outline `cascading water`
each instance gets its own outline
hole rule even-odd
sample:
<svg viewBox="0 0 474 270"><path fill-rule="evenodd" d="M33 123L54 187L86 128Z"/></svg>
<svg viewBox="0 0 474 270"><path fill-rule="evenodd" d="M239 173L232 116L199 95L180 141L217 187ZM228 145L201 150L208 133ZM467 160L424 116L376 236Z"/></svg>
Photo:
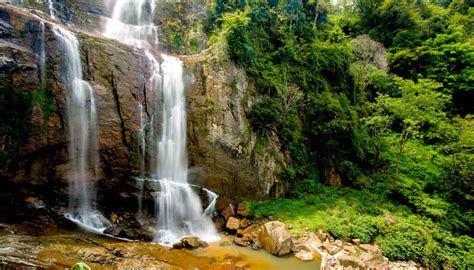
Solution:
<svg viewBox="0 0 474 270"><path fill-rule="evenodd" d="M214 226L211 220L203 214L200 200L191 187L187 182L188 173L186 151L186 113L182 63L177 59L162 54L163 61L162 66L162 86L161 137L157 146L157 174L159 179L160 191L157 200L157 215L159 223L158 232L156 236L156 241L167 244L171 244L181 237L189 234L198 236L207 240L214 230Z"/></svg>
<svg viewBox="0 0 474 270"><path fill-rule="evenodd" d="M95 190L94 183L97 177L98 171L98 137L96 117L96 107L93 87L86 81L82 79L82 68L79 50L79 42L75 35L69 31L55 24L52 29L55 35L59 40L64 51L64 64L66 67L65 78L65 82L67 86L67 91L65 99L66 106L66 119L68 130L68 135L69 143L68 147L69 161L69 172L68 177L70 182L69 199L69 211L65 216L89 231L101 233L111 224L95 209Z"/></svg>
<svg viewBox="0 0 474 270"><path fill-rule="evenodd" d="M139 119L140 123L139 138L140 160L140 177L137 182L139 190L138 201L138 212L140 216L146 211L143 207L144 193L144 184L146 165L146 128L148 127L147 120L147 116L143 105L139 103L138 105L139 111Z"/></svg>
<svg viewBox="0 0 474 270"><path fill-rule="evenodd" d="M155 6L155 0L120 0L115 3L112 17L107 23L104 35L130 45L143 49L150 65L150 85L155 92L155 110L146 125L143 119L143 105L139 105L142 128L140 132L140 141L141 153L145 155L147 145L150 149L152 173L157 179L141 179L140 188L142 193L144 180L157 184L157 188L155 204L156 216L158 222L155 242L165 245L171 245L186 235L194 235L206 241L214 241L218 239L217 233L209 216L213 212L217 195L207 190L203 190L208 194L210 205L203 211L200 199L188 182L188 174L186 148L186 112L182 62L176 58L161 54L161 65L151 52L158 45L157 28L153 23ZM142 157L142 169L145 168L145 157ZM145 136L145 128L147 124L149 136ZM139 202L139 209L143 204Z"/></svg>
<svg viewBox="0 0 474 270"><path fill-rule="evenodd" d="M47 0L48 7L50 18L54 20L56 19L54 7L52 0Z"/></svg>
<svg viewBox="0 0 474 270"><path fill-rule="evenodd" d="M41 88L45 90L46 84L46 52L45 31L45 23L41 20L39 26L40 30L39 33L39 37L36 39L40 42L39 47L39 51L36 56L39 64Z"/></svg>
<svg viewBox="0 0 474 270"><path fill-rule="evenodd" d="M112 19L108 21L104 35L108 37L116 39L124 43L141 48L151 48L159 43L157 33L158 29L153 22L154 13L156 5L154 0L117 0L113 10Z"/></svg>

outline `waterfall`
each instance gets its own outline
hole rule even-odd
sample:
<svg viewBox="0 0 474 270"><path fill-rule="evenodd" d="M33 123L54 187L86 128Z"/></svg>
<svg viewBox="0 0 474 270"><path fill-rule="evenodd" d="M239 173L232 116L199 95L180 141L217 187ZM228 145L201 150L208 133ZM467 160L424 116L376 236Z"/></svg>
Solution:
<svg viewBox="0 0 474 270"><path fill-rule="evenodd" d="M116 39L124 43L141 48L150 48L158 44L158 29L153 22L154 13L156 5L154 0L119 0L115 3L112 15L112 19L108 21L104 35L104 36Z"/></svg>
<svg viewBox="0 0 474 270"><path fill-rule="evenodd" d="M146 165L146 159L145 161L146 153L146 126L147 128L146 119L146 114L144 111L144 106L140 103L138 104L139 112L139 120L140 124L139 137L140 161L140 177L138 181L139 194L138 197L138 212L140 215L144 213L143 205L144 193L144 184Z"/></svg>
<svg viewBox="0 0 474 270"><path fill-rule="evenodd" d="M46 87L46 54L45 33L45 23L42 21L40 21L39 26L40 32L39 30L39 35L38 39L40 43L39 47L39 51L36 55L37 60L39 64L40 74L41 89L45 89Z"/></svg>
<svg viewBox="0 0 474 270"><path fill-rule="evenodd" d="M69 31L55 24L52 29L54 34L59 39L65 57L64 64L66 66L65 75L65 82L67 89L65 100L66 116L66 120L68 131L69 177L69 210L66 217L88 230L101 233L111 224L95 209L95 181L97 178L99 166L98 153L98 131L96 117L96 106L93 87L82 78L82 68L79 50L79 42L75 35Z"/></svg>
<svg viewBox="0 0 474 270"><path fill-rule="evenodd" d="M161 109L161 134L157 148L157 175L159 179L160 191L158 195L156 208L159 225L155 240L164 244L172 244L178 239L188 234L195 235L207 239L211 236L214 228L212 221L207 216L203 215L200 199L187 182L188 175L186 145L186 110L182 64L178 59L166 55L162 55L163 62L161 66L162 70Z"/></svg>
<svg viewBox="0 0 474 270"><path fill-rule="evenodd" d="M54 7L52 0L47 0L48 7L50 18L54 20L56 19Z"/></svg>
<svg viewBox="0 0 474 270"><path fill-rule="evenodd" d="M158 44L157 34L158 30L154 22L154 11L156 6L154 0L118 0L114 6L112 16L107 23L104 35L144 50L150 66L150 75L149 84L155 93L154 110L147 123L140 118L142 126L140 132L140 147L142 155L146 155L145 149L150 149L151 173L154 179L140 179L140 189L139 201L143 198L143 184L145 180L156 185L155 207L157 222L155 242L165 245L171 245L183 237L189 235L196 236L205 241L214 241L219 238L209 215L213 212L217 195L207 190L209 205L204 211L199 197L194 191L194 187L188 184L188 174L186 144L186 105L183 78L183 66L180 60L171 56L161 54L161 59L157 60L152 53ZM140 117L143 117L142 103L138 106ZM149 137L145 135L145 126L148 126ZM142 157L142 169L145 168L145 157ZM138 208L142 207L141 201Z"/></svg>

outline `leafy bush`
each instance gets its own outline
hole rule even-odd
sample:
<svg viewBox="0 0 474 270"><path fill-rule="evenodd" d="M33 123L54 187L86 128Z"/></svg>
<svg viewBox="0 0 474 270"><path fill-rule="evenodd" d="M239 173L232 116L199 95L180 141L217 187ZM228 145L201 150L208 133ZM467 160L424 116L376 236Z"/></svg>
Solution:
<svg viewBox="0 0 474 270"><path fill-rule="evenodd" d="M254 65L255 59L255 52L254 52L249 34L249 30L248 26L250 22L250 18L248 16L249 10L240 12L226 13L225 16L220 19L222 24L222 30L227 40L228 47L231 58L235 60L237 64L241 66L246 68L250 68Z"/></svg>
<svg viewBox="0 0 474 270"><path fill-rule="evenodd" d="M279 123L282 111L281 104L276 99L266 96L260 101L260 102L254 105L251 112L249 116L250 123L253 129L257 131L261 134L265 134L265 133L270 131L275 128L277 123Z"/></svg>
<svg viewBox="0 0 474 270"><path fill-rule="evenodd" d="M474 246L474 239L468 236L453 236L449 231L442 229L430 221L416 217L410 217L409 219L405 219L398 223L387 228L386 232L378 237L377 240L381 244L384 255L393 260L415 260L440 269L442 265L456 267L460 269L471 269L474 265L474 257L471 250Z"/></svg>
<svg viewBox="0 0 474 270"><path fill-rule="evenodd" d="M404 30L399 32L398 32L394 38L391 48L391 51L396 51L394 52L404 49L411 48L415 48L420 45L422 44L421 36L418 32L410 30Z"/></svg>
<svg viewBox="0 0 474 270"><path fill-rule="evenodd" d="M383 254L392 260L412 260L421 261L425 256L427 252L426 249L428 245L428 234L421 226L417 226L407 223L399 223L389 227L384 235L379 240L382 247Z"/></svg>
<svg viewBox="0 0 474 270"><path fill-rule="evenodd" d="M369 243L373 241L378 234L378 229L375 223L368 217L365 216L363 217L336 218L334 217L329 219L328 226L328 231L336 237L336 238L341 239L348 241L351 239L360 239L364 243Z"/></svg>

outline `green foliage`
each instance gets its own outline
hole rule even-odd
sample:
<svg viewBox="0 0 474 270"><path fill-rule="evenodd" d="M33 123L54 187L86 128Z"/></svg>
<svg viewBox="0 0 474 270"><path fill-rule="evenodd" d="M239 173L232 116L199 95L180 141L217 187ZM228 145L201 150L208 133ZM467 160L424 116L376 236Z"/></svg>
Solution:
<svg viewBox="0 0 474 270"><path fill-rule="evenodd" d="M465 31L459 26L449 26L445 33L439 34L433 39L429 39L423 42L420 46L413 48L407 48L396 51L391 58L391 64L394 72L408 78L416 79L421 77L434 80L443 84L445 93L452 95L456 106L461 111L470 111L472 108L472 104L468 104L464 99L471 95L472 92L469 86L474 83L474 78L472 64L474 61L474 46L472 42L467 40L463 32Z"/></svg>
<svg viewBox="0 0 474 270"><path fill-rule="evenodd" d="M367 123L373 131L374 141L379 143L376 147L380 148L383 143L387 146L383 157L392 164L396 171L396 185L392 186L394 194L403 201L408 202L417 212L440 222L447 228L462 232L469 231L469 227L472 221L472 214L462 216L457 206L452 205L442 198L441 194L434 194L429 192L430 186L436 186L445 177L445 173L442 169L448 159L432 146L424 146L422 142L432 143L434 141L452 142L456 141L457 133L454 127L448 121L446 114L442 111L448 99L446 95L438 92L439 85L428 80L420 80L418 84L407 80L395 79L401 90L401 96L392 98L387 95L382 95L377 98L376 108L372 117L368 119ZM392 133L389 128L392 124L392 130L397 130L400 134ZM451 192L448 188L443 191L437 190L441 193ZM419 140L409 140L414 138Z"/></svg>
<svg viewBox="0 0 474 270"><path fill-rule="evenodd" d="M474 182L474 172L472 169L474 166L474 121L473 116L469 115L464 118L458 117L454 118L454 124L460 134L458 140L453 142L439 147L439 152L445 156L440 165L440 169L444 171L443 181L432 182L432 187L443 194L443 196L449 201L456 202L464 208L469 209L472 204L474 199L474 195L472 187Z"/></svg>
<svg viewBox="0 0 474 270"><path fill-rule="evenodd" d="M335 22L342 30L345 34L351 37L355 37L363 33L360 17L354 16L347 14L345 14L341 16L334 16L335 20Z"/></svg>
<svg viewBox="0 0 474 270"><path fill-rule="evenodd" d="M45 88L42 88L38 90L33 92L32 93L31 97L32 101L32 104L38 104L40 107L44 115L44 119L45 125L46 127L47 125L50 114L56 111L56 106L54 98L49 94Z"/></svg>
<svg viewBox="0 0 474 270"><path fill-rule="evenodd" d="M399 223L389 227L385 235L380 241L382 248L384 254L393 260L408 260L413 259L420 261L427 255L428 243L429 236L422 226L409 223Z"/></svg>
<svg viewBox="0 0 474 270"><path fill-rule="evenodd" d="M220 18L219 20L222 26L222 30L227 42L229 56L236 61L236 63L244 67L248 68L252 67L255 61L255 53L252 46L249 34L249 30L248 26L250 22L250 18L248 16L249 10L238 12L226 13L224 17Z"/></svg>
<svg viewBox="0 0 474 270"><path fill-rule="evenodd" d="M205 32L203 19L199 17L193 19L191 25L183 24L182 19L173 19L165 20L163 24L160 40L162 44L166 45L168 47L167 49L180 54L194 54L199 52L206 48L208 41Z"/></svg>
<svg viewBox="0 0 474 270"><path fill-rule="evenodd" d="M474 246L474 239L467 236L456 237L447 231L429 221L410 216L408 219L401 220L400 222L387 228L385 234L380 236L378 240L381 244L383 253L392 260L407 260L414 259L421 262L425 265L430 265L439 268L443 265L454 267L461 269L471 269L474 265L474 256L472 256L472 249Z"/></svg>
<svg viewBox="0 0 474 270"><path fill-rule="evenodd" d="M355 9L359 16L364 26L370 26L376 18L376 11L378 7L383 1L384 0L354 0L354 5Z"/></svg>
<svg viewBox="0 0 474 270"><path fill-rule="evenodd" d="M280 120L279 121L282 111L281 105L278 102L278 101L269 97L264 97L260 102L253 106L252 111L249 116L249 119L252 127L257 131L262 134L269 132L275 129Z"/></svg>
<svg viewBox="0 0 474 270"><path fill-rule="evenodd" d="M421 79L417 84L410 80L405 80L398 78L394 79L400 90L400 97L391 97L386 94L378 96L376 106L382 107L377 113L386 114L393 120L394 130L397 130L405 136L424 139L425 141L442 140L450 140L453 136L453 131L448 122L446 114L443 110L449 100L450 97L440 92L441 84L429 80Z"/></svg>
<svg viewBox="0 0 474 270"><path fill-rule="evenodd" d="M396 34L393 40L392 45L390 49L393 51L399 51L403 49L410 49L415 48L421 45L422 42L420 34L418 32L411 30L402 30Z"/></svg>
<svg viewBox="0 0 474 270"><path fill-rule="evenodd" d="M355 102L362 103L368 101L374 101L378 93L386 93L393 94L394 92L393 81L385 71L379 69L372 65L360 61L352 63L349 69L354 79L355 91L357 91L354 95ZM394 91L398 92L397 90Z"/></svg>
<svg viewBox="0 0 474 270"><path fill-rule="evenodd" d="M390 45L397 32L406 29L411 29L417 26L417 14L412 11L409 1L405 0L356 0L355 3L356 10L361 18L363 26L368 29L371 36L381 41L386 45Z"/></svg>
<svg viewBox="0 0 474 270"><path fill-rule="evenodd" d="M228 52L228 45L226 37L224 32L220 32L215 34L211 36L208 43L213 52L212 56L215 61L219 64L223 64L225 62L229 59Z"/></svg>
<svg viewBox="0 0 474 270"><path fill-rule="evenodd" d="M172 20L168 20L164 25L163 30L163 41L165 44L169 44L173 50L178 51L178 52L183 50L184 44L183 35L184 37L184 30L183 30L179 21Z"/></svg>
<svg viewBox="0 0 474 270"><path fill-rule="evenodd" d="M328 231L338 239L342 239L346 241L350 241L352 239L360 239L364 243L369 243L373 241L379 232L374 218L354 216L348 218L344 217L335 217L329 218L328 225Z"/></svg>
<svg viewBox="0 0 474 270"><path fill-rule="evenodd" d="M70 268L66 268L66 270L92 270L92 268L85 263L81 262L80 262L78 263L77 263Z"/></svg>

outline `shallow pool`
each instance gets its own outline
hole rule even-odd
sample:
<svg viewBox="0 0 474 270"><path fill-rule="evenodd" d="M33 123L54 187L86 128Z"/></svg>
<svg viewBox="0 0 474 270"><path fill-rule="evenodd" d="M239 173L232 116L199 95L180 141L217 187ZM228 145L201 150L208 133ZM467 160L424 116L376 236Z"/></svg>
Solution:
<svg viewBox="0 0 474 270"><path fill-rule="evenodd" d="M209 247L202 249L198 249L192 252L199 256L211 257L217 260L231 260L234 258L241 258L246 263L241 266L247 264L249 269L254 269L263 270L267 269L276 270L310 270L320 269L320 261L304 262L302 261L292 255L281 257L271 255L262 249L260 250L253 250L249 248L240 247L232 243L232 238L224 235L219 242L212 243Z"/></svg>

